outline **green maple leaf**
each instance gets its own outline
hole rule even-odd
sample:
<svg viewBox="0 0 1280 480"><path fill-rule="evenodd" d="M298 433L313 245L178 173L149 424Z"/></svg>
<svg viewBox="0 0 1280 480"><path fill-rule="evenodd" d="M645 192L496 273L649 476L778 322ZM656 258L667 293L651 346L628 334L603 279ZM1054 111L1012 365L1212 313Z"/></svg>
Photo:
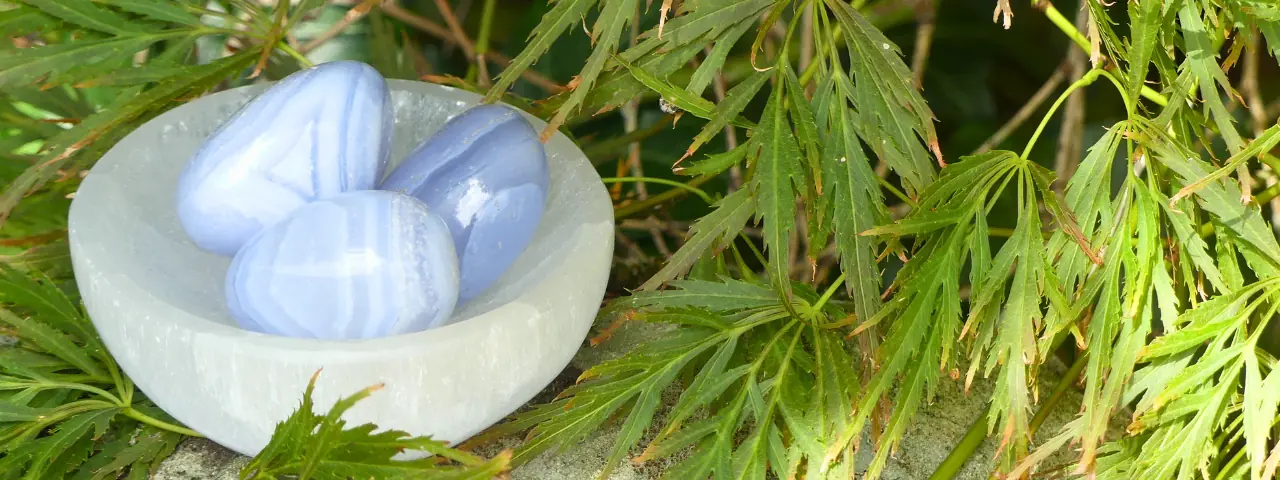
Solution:
<svg viewBox="0 0 1280 480"><path fill-rule="evenodd" d="M240 478L245 479L271 479L280 478L345 480L351 478L405 479L412 478L469 479L488 479L507 471L511 455L506 452L487 460L448 447L445 443L395 430L377 431L376 425L364 424L348 428L341 416L357 403L380 389L380 385L372 386L337 401L327 414L320 415L313 411L312 395L319 372L310 379L298 409L289 418L278 424L268 445L241 470ZM432 454L445 459L448 463L431 458L410 461L394 460L395 455L411 451Z"/></svg>

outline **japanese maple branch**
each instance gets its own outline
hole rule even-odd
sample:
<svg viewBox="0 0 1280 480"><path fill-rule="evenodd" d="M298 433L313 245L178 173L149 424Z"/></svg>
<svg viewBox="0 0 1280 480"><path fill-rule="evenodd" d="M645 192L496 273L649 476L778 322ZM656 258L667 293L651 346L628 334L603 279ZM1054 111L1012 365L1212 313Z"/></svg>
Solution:
<svg viewBox="0 0 1280 480"><path fill-rule="evenodd" d="M1043 11L1047 18L1062 31L1075 43L1087 53L1092 50L1089 39L1076 28L1073 22L1061 14L1049 0L1032 0L1032 5ZM1168 102L1167 97L1144 85L1140 91L1141 96L1160 106L1167 106ZM1114 69L1114 65L1107 68Z"/></svg>
<svg viewBox="0 0 1280 480"><path fill-rule="evenodd" d="M365 17L374 7L387 2L387 0L364 0L359 4L347 11L343 18L333 24L327 29L319 35L297 49L298 53L304 56L326 42L336 37L354 23Z"/></svg>
<svg viewBox="0 0 1280 480"><path fill-rule="evenodd" d="M383 13L423 32L443 40L460 43L449 29L406 10L395 1L389 1L382 5ZM554 93L564 90L561 86L549 78L533 70L526 70L520 74L524 80L550 93ZM511 58L495 51L486 51L483 57L504 67L510 64Z"/></svg>

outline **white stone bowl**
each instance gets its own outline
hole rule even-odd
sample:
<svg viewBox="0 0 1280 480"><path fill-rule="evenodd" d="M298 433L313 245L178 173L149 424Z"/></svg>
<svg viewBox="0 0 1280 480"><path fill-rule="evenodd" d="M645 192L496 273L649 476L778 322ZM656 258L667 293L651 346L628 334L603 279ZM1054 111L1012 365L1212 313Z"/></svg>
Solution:
<svg viewBox="0 0 1280 480"><path fill-rule="evenodd" d="M77 193L70 212L69 233L74 270L87 311L114 358L144 393L173 417L216 442L245 455L254 455L266 445L276 424L295 410L311 374L322 368L314 395L319 409L327 410L337 399L379 382L386 387L358 404L344 417L350 424L370 423L458 443L502 419L533 397L563 369L583 342L604 295L613 249L613 210L600 178L581 150L559 132L547 145L551 182L546 213L530 246L491 290L459 309L447 325L418 333L359 341L324 341L273 336L240 329L225 309L223 282L230 259L199 250L186 236L176 217L174 197L178 175L203 138L266 86L255 85L209 95L172 110L143 125L112 148L92 170ZM390 81L396 121L393 164L451 117L480 102L476 94L420 82ZM546 124L529 116L539 130Z"/></svg>

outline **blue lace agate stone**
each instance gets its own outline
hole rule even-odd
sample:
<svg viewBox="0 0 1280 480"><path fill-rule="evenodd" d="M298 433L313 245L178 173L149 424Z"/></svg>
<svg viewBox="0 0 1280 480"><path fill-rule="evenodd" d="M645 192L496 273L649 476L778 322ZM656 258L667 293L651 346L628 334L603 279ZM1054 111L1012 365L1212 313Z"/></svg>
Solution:
<svg viewBox="0 0 1280 480"><path fill-rule="evenodd" d="M497 280L510 266L530 242L541 219L547 195L549 178L546 155L538 134L516 109L498 105L482 105L469 110L453 118L409 155L403 163L391 172L379 188L407 193L425 202L432 211L440 215L449 227L459 259L460 283L460 303L475 297Z"/></svg>
<svg viewBox="0 0 1280 480"><path fill-rule="evenodd" d="M334 340L373 338L422 330L443 324L452 314L458 295L458 271L452 241L444 221L419 200L398 193L372 190L346 193L308 204L251 239L232 261L225 284L228 309L244 329L279 335Z"/></svg>
<svg viewBox="0 0 1280 480"><path fill-rule="evenodd" d="M347 191L372 189L385 172L389 155L393 122L389 92L385 80L371 67L360 62L340 61L320 65L288 76L247 104L206 139L180 176L177 191L177 209L180 223L196 245L208 251L230 256L260 230L275 223L302 205Z"/></svg>

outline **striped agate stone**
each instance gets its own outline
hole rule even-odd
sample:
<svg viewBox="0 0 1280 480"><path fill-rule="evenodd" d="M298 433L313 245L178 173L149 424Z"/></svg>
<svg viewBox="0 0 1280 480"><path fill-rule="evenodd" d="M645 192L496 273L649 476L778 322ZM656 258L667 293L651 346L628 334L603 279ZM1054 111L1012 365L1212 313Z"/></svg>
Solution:
<svg viewBox="0 0 1280 480"><path fill-rule="evenodd" d="M476 297L497 280L511 265L531 241L543 214L549 181L547 158L537 131L514 109L500 105L481 105L468 110L448 121L444 126L408 155L404 162L392 171L378 188L385 190L404 192L421 200L444 219L450 230L459 260L460 282L460 303Z"/></svg>
<svg viewBox="0 0 1280 480"><path fill-rule="evenodd" d="M443 324L452 314L458 295L458 271L452 241L444 221L419 200L393 192L372 190L345 193L308 204L251 239L233 259L225 281L226 301L233 318L245 329L284 336L333 340L366 339L419 331Z"/></svg>
<svg viewBox="0 0 1280 480"><path fill-rule="evenodd" d="M234 255L249 238L309 202L348 191L373 189L387 168L393 123L392 109L386 81L374 68L360 62L342 61L322 64L290 75L250 101L205 140L180 175L177 191L177 211L181 225L195 244L204 250L229 256Z"/></svg>

